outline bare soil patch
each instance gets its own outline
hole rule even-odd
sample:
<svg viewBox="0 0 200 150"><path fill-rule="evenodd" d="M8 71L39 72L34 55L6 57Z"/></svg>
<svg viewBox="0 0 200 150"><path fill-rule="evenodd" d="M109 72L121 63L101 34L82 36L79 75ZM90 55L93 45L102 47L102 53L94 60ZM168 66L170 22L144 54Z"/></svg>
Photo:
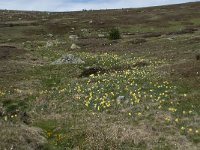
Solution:
<svg viewBox="0 0 200 150"><path fill-rule="evenodd" d="M16 48L18 47L12 46L0 46L0 60L4 60L12 58L16 56L21 55L25 53L25 50L21 49Z"/></svg>

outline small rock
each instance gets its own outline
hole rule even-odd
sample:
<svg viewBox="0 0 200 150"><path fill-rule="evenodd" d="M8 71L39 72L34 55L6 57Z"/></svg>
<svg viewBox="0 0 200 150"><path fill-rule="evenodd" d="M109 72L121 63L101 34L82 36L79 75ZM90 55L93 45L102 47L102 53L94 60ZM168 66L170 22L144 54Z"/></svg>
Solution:
<svg viewBox="0 0 200 150"><path fill-rule="evenodd" d="M99 39L100 38L104 38L106 36L103 34L98 34Z"/></svg>
<svg viewBox="0 0 200 150"><path fill-rule="evenodd" d="M78 40L78 36L76 35L71 35L70 34L69 39L73 41L77 41Z"/></svg>
<svg viewBox="0 0 200 150"><path fill-rule="evenodd" d="M84 29L86 28L82 29L81 28L81 32L88 32L88 29Z"/></svg>
<svg viewBox="0 0 200 150"><path fill-rule="evenodd" d="M75 44L72 44L71 47L72 50L79 49L81 48L77 45Z"/></svg>
<svg viewBox="0 0 200 150"><path fill-rule="evenodd" d="M52 47L54 45L53 42L49 41L48 40L45 47L47 47L45 48Z"/></svg>
<svg viewBox="0 0 200 150"><path fill-rule="evenodd" d="M48 34L48 37L52 38L53 36L53 34Z"/></svg>
<svg viewBox="0 0 200 150"><path fill-rule="evenodd" d="M81 64L86 63L78 57L75 56L71 54L64 54L66 55L62 55L62 57L50 64L52 64L52 65L67 64Z"/></svg>
<svg viewBox="0 0 200 150"><path fill-rule="evenodd" d="M173 41L173 38L167 38L167 40Z"/></svg>
<svg viewBox="0 0 200 150"><path fill-rule="evenodd" d="M117 101L120 101L125 100L125 96L118 96L117 99Z"/></svg>
<svg viewBox="0 0 200 150"><path fill-rule="evenodd" d="M93 22L93 20L91 20L90 19L89 24L92 24Z"/></svg>

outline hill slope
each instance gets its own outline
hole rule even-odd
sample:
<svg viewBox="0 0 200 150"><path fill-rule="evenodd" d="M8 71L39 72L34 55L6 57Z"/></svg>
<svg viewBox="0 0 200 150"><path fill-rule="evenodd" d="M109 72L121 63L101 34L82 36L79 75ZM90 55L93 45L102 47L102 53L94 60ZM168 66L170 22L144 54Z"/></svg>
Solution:
<svg viewBox="0 0 200 150"><path fill-rule="evenodd" d="M199 120L200 110L200 34L200 2L158 7L134 9L110 10L54 13L46 12L29 12L0 10L0 135L0 148L5 149L61 149L168 149L189 149L194 150L200 148L200 124ZM109 33L112 28L117 28L120 32L121 38L117 40L108 40Z"/></svg>

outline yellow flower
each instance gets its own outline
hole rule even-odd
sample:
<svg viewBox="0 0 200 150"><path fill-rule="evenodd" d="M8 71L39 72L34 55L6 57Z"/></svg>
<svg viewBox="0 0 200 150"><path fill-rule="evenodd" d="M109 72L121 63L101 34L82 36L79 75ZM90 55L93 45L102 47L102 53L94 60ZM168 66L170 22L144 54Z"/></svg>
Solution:
<svg viewBox="0 0 200 150"><path fill-rule="evenodd" d="M192 112L192 110L190 110L189 113L190 115Z"/></svg>
<svg viewBox="0 0 200 150"><path fill-rule="evenodd" d="M133 114L130 113L127 115L131 116Z"/></svg>
<svg viewBox="0 0 200 150"><path fill-rule="evenodd" d="M178 110L175 108L168 108L168 110L172 112L176 112Z"/></svg>
<svg viewBox="0 0 200 150"><path fill-rule="evenodd" d="M199 132L199 130L196 130L195 133L198 134Z"/></svg>
<svg viewBox="0 0 200 150"><path fill-rule="evenodd" d="M179 119L177 118L176 117L175 122L179 122Z"/></svg>
<svg viewBox="0 0 200 150"><path fill-rule="evenodd" d="M171 120L169 119L171 118L167 117L164 119L168 122Z"/></svg>
<svg viewBox="0 0 200 150"><path fill-rule="evenodd" d="M48 137L49 137L53 134L51 132L47 132Z"/></svg>
<svg viewBox="0 0 200 150"><path fill-rule="evenodd" d="M189 127L188 132L192 132L193 130L194 129L190 128Z"/></svg>

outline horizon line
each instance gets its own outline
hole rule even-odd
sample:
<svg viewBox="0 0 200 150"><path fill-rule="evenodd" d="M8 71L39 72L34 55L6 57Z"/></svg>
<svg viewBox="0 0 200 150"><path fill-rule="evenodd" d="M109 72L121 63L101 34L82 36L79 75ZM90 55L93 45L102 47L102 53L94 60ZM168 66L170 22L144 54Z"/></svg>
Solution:
<svg viewBox="0 0 200 150"><path fill-rule="evenodd" d="M92 9L85 9L85 8L78 10L70 10L62 11L64 10L59 11L43 10L36 10L32 9L34 10L18 9L4 9L0 8L0 11L14 11L29 12L41 12L56 13L60 13L75 12L90 11L102 11L109 10L107 11L112 10L116 10L131 9L141 9L146 8L161 7L170 6L177 5L181 5L195 3L200 3L200 1L193 1L191 2L176 3L170 4L155 5L147 6L142 6L132 7L116 8L108 8Z"/></svg>

